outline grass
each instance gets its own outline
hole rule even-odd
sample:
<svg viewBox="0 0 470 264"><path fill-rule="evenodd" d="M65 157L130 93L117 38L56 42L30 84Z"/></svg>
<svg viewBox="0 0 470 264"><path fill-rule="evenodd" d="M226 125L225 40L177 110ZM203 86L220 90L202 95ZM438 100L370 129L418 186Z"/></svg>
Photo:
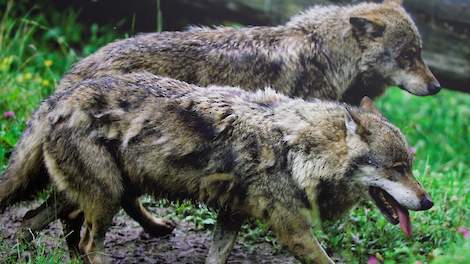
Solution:
<svg viewBox="0 0 470 264"><path fill-rule="evenodd" d="M11 111L15 113L15 118L0 120L0 168L6 164L6 155L14 146L22 132L27 120L39 103L43 99L53 91L55 85L66 69L79 58L88 55L104 44L116 38L109 30L93 25L88 29L76 23L77 14L69 11L64 14L52 13L46 20L46 15L37 15L33 18L29 15L34 9L18 18L18 14L13 7L14 1L10 1L3 6L0 4L0 21L0 112Z"/></svg>
<svg viewBox="0 0 470 264"><path fill-rule="evenodd" d="M470 258L470 239L465 240L457 230L461 226L470 227L470 157L468 149L470 145L470 95L445 90L436 96L423 98L412 96L396 88L391 90L377 102L385 115L405 133L411 146L417 147L417 153L414 173L433 197L436 206L430 211L412 213L414 236L408 239L403 236L398 227L388 224L382 215L369 203L359 207L343 220L321 231L315 230L326 249L344 258L348 263L365 263L371 255L386 263L466 263ZM87 28L75 23L76 13L70 12L59 15L43 15L17 14L13 9L11 0L0 16L0 171L5 168L9 155L21 134L29 117L41 100L51 93L60 77L73 62L89 54L105 43L117 37L96 25ZM13 246L0 242L0 262L11 263L61 263L67 255L62 248L49 248L42 242L50 238L40 236L35 242L35 246L18 244ZM171 217L193 222L201 229L212 228L215 214L203 206L194 206L188 203L171 203L172 210ZM261 241L275 242L263 224L257 223L245 227L241 235L247 246ZM5 117L3 112L14 112L14 117ZM166 202L158 202L159 206L166 207L171 206Z"/></svg>

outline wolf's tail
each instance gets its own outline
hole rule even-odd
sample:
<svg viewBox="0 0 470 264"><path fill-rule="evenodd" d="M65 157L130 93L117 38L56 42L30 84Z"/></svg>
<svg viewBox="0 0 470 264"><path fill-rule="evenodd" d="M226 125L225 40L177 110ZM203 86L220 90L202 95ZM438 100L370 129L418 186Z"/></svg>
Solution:
<svg viewBox="0 0 470 264"><path fill-rule="evenodd" d="M34 115L23 135L10 159L9 165L0 179L0 212L9 206L17 202L30 198L39 191L43 189L48 184L49 178L43 160L42 148L47 132L47 123L40 121L41 110L38 110Z"/></svg>

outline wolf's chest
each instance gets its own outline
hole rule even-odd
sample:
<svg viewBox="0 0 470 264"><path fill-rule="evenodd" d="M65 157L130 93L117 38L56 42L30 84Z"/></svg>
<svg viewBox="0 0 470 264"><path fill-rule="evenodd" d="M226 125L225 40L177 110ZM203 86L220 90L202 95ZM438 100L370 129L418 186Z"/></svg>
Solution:
<svg viewBox="0 0 470 264"><path fill-rule="evenodd" d="M360 200L360 190L354 190L354 185L349 181L344 180L342 181L330 181L324 180L320 182L317 188L318 193L317 198L318 207L320 212L320 216L322 220L333 220L337 219L343 215Z"/></svg>

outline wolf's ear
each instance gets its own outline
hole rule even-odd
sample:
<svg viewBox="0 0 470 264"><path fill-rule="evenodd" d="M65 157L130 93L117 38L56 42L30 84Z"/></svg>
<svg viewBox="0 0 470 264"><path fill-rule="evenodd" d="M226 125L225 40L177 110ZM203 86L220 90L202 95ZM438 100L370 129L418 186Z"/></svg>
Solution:
<svg viewBox="0 0 470 264"><path fill-rule="evenodd" d="M364 111L372 113L377 115L385 119L386 119L380 111L374 104L372 100L372 99L368 98L370 97L364 96L361 101L360 105L360 109L364 110Z"/></svg>
<svg viewBox="0 0 470 264"><path fill-rule="evenodd" d="M372 99L368 98L370 97L364 96L361 101L360 104L360 108L368 112L371 112L375 114L381 115L380 111L378 109L374 104L372 100Z"/></svg>
<svg viewBox="0 0 470 264"><path fill-rule="evenodd" d="M402 5L403 1L404 0L384 0L384 2L382 3L386 4L401 5Z"/></svg>
<svg viewBox="0 0 470 264"><path fill-rule="evenodd" d="M372 15L364 15L362 16L356 16L350 17L349 21L352 26L353 33L356 37L361 39L364 38L374 39L383 36L385 29L385 23L376 16Z"/></svg>
<svg viewBox="0 0 470 264"><path fill-rule="evenodd" d="M368 137L370 136L370 132L363 124L363 123L360 118L356 113L349 109L347 109L346 113L345 124L348 138L354 137L352 136L357 135L361 138L362 141L367 142L368 142Z"/></svg>

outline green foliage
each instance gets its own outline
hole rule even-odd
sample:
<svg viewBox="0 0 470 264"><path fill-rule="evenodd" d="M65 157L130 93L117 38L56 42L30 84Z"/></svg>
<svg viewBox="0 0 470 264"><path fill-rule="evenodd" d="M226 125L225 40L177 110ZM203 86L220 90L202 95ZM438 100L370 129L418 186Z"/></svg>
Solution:
<svg viewBox="0 0 470 264"><path fill-rule="evenodd" d="M3 12L0 12L0 112L0 123L0 170L6 163L6 154L11 151L22 132L28 119L41 100L51 93L63 73L79 58L90 54L104 44L116 38L109 29L103 28L93 25L87 30L81 25L76 23L77 14L72 11L68 11L64 14L54 13L39 15L32 17L29 12L19 18L14 6L15 1L8 1ZM7 119L3 117L3 112L13 111L16 117Z"/></svg>
<svg viewBox="0 0 470 264"><path fill-rule="evenodd" d="M34 242L34 244L29 244L17 243L13 245L3 241L0 235L0 263L7 264L27 263L30 264L40 264L63 263L68 255L67 248L50 246L54 244L59 245L65 245L65 238L56 238L44 236L37 238ZM79 263L77 261L69 262L69 264Z"/></svg>
<svg viewBox="0 0 470 264"><path fill-rule="evenodd" d="M164 208L171 207L172 210L167 214L167 217L193 223L195 226L196 230L201 230L210 229L214 226L216 217L216 213L208 208L202 204L195 205L188 201L179 201L175 202L161 201L160 202L159 206Z"/></svg>
<svg viewBox="0 0 470 264"><path fill-rule="evenodd" d="M452 248L449 253L444 254L444 255L437 258L436 259L433 263L434 264L450 264L448 263L457 264L468 264L470 261L470 239L467 239L461 246L457 246Z"/></svg>
<svg viewBox="0 0 470 264"><path fill-rule="evenodd" d="M435 259L435 263L463 263L470 258L470 240L464 240L457 229L470 224L470 157L468 149L470 145L470 95L447 91L431 97L416 97L396 88L391 90L377 103L385 115L405 133L411 146L417 147L417 152L414 173L432 195L435 205L430 211L412 213L414 236L406 239L397 226L390 225L371 203L362 204L343 220L327 227L322 231L314 230L328 251L340 256L348 263L365 263L369 256L374 255L388 263L413 263L417 261L428 263ZM5 9L0 9L0 34L0 172L6 166L8 153L12 150L23 130L28 119L41 100L52 92L56 83L73 62L91 53L99 47L117 37L108 29L92 25L89 29L76 23L76 13L68 11L63 14L56 13L33 15L29 11L20 16L13 9L13 1L8 1ZM27 263L61 263L65 255L63 248L48 248L40 236L34 246L21 244L11 247L0 241L0 255L6 263L14 263L18 257L30 251ZM204 206L194 206L187 202L170 203L163 201L156 203L163 208L172 207L168 216L194 223L198 229L211 229L215 221L215 213ZM244 226L241 236L247 246L263 241L275 244L275 240L264 223L254 222ZM13 110L15 117L5 118L2 113Z"/></svg>

